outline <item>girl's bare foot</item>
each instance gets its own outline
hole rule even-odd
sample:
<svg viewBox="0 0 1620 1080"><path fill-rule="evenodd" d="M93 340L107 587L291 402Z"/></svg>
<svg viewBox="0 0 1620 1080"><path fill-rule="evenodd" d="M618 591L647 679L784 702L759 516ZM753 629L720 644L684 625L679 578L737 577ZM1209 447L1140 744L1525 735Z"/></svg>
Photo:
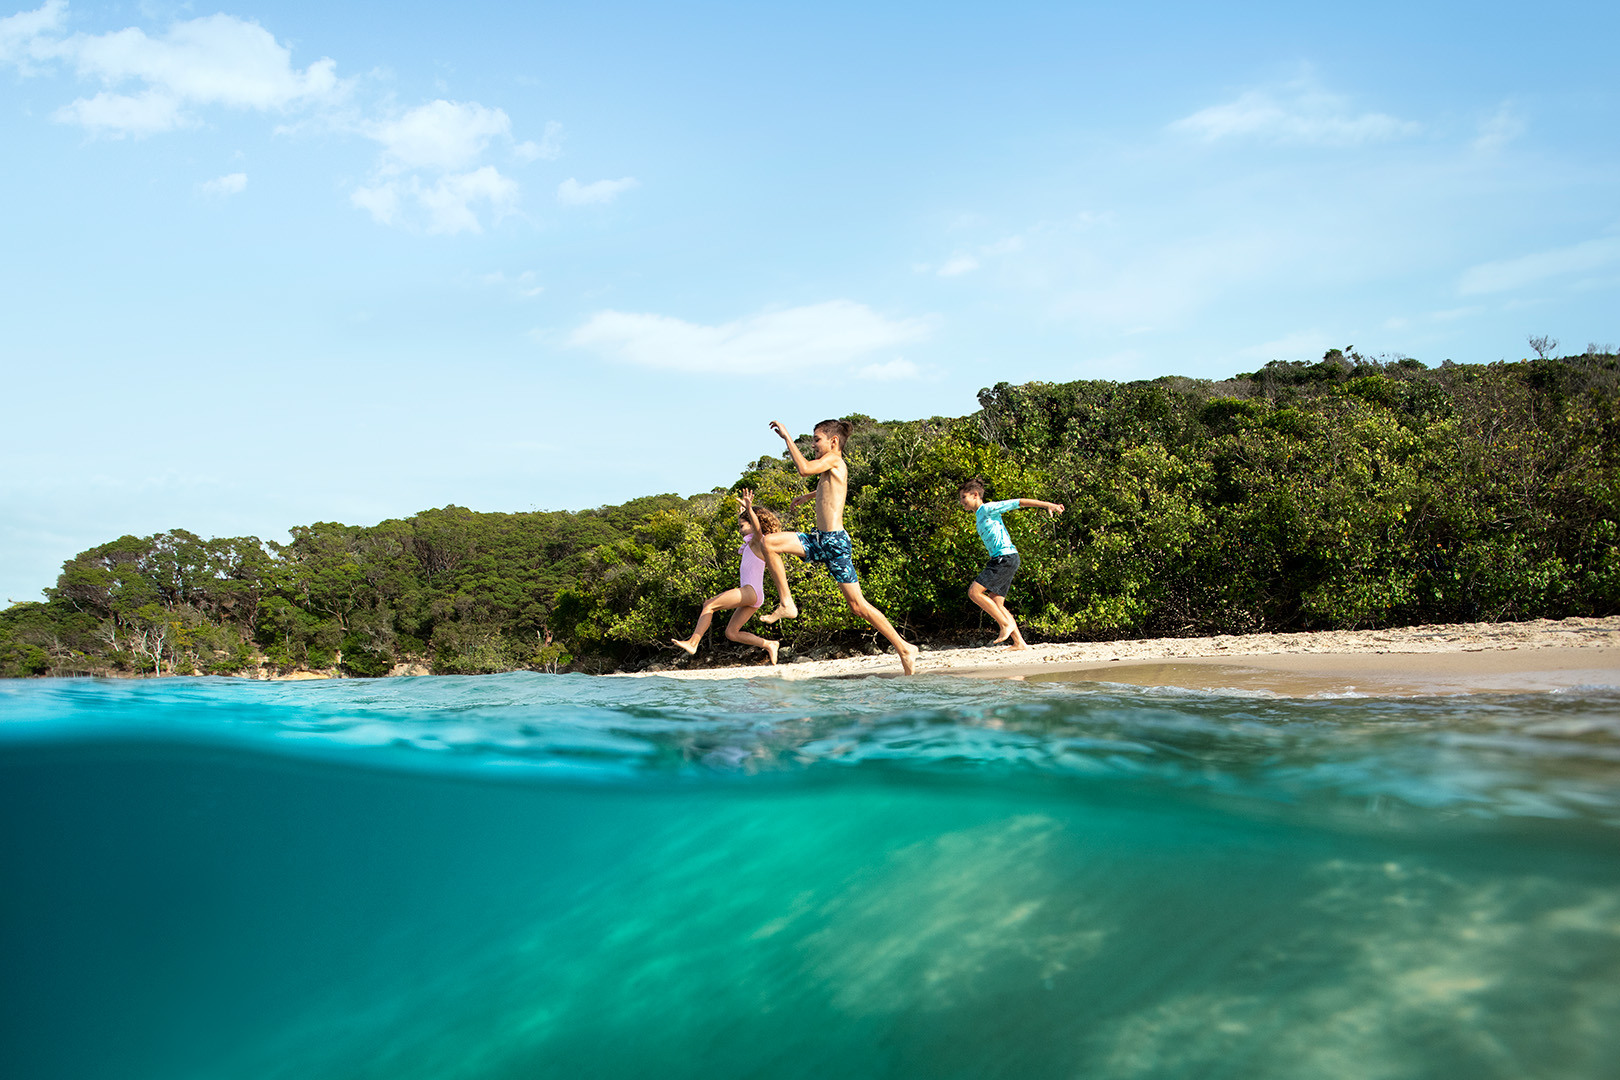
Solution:
<svg viewBox="0 0 1620 1080"><path fill-rule="evenodd" d="M780 647L780 643L776 641L766 640L764 647L768 653L771 666L775 666L777 663L778 652Z"/></svg>
<svg viewBox="0 0 1620 1080"><path fill-rule="evenodd" d="M782 601L777 608L770 613L759 617L759 621L767 624L774 623L785 618L796 618L799 614L799 610L796 604L791 601Z"/></svg>
<svg viewBox="0 0 1620 1080"><path fill-rule="evenodd" d="M683 650L689 655L695 655L697 644L688 640L676 639L671 639L672 643Z"/></svg>
<svg viewBox="0 0 1620 1080"><path fill-rule="evenodd" d="M903 649L898 649L904 673L910 675L915 673L915 661L920 651L916 646L907 644Z"/></svg>

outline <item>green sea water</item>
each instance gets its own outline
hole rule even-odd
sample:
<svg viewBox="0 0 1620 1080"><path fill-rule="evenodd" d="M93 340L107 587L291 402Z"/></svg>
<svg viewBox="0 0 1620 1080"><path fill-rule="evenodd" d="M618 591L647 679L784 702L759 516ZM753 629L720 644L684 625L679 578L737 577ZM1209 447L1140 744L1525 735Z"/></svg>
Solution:
<svg viewBox="0 0 1620 1080"><path fill-rule="evenodd" d="M35 681L0 685L0 1076L19 1078L513 1080L532 1077L1608 1077L1620 1058L1620 692L1604 687L1526 696L1326 700L943 678L694 683L520 675L278 685L215 680Z"/></svg>

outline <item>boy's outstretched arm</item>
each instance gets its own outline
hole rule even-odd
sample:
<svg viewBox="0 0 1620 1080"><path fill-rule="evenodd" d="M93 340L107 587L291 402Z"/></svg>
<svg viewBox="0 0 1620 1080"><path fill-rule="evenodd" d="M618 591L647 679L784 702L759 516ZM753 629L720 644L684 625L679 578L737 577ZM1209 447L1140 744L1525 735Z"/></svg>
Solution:
<svg viewBox="0 0 1620 1080"><path fill-rule="evenodd" d="M800 450L783 424L777 421L770 421L770 427L784 442L799 473L803 476L818 475L833 468L840 459L836 454L811 460L806 458Z"/></svg>
<svg viewBox="0 0 1620 1080"><path fill-rule="evenodd" d="M1063 512L1065 508L1063 504L1034 499L1022 499L1018 500L1020 508L1041 508L1047 510L1050 517Z"/></svg>

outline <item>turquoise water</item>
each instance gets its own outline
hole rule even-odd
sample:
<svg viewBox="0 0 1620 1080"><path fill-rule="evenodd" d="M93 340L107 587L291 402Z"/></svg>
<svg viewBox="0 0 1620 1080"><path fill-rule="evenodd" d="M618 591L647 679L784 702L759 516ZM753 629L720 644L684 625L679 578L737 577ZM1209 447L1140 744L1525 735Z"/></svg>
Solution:
<svg viewBox="0 0 1620 1080"><path fill-rule="evenodd" d="M1620 1058L1620 693L1610 687L1516 697L1313 700L948 678L698 682L518 675L279 684L211 680L10 682L0 685L0 1076L22 1078L511 1080L536 1077L1606 1077Z"/></svg>

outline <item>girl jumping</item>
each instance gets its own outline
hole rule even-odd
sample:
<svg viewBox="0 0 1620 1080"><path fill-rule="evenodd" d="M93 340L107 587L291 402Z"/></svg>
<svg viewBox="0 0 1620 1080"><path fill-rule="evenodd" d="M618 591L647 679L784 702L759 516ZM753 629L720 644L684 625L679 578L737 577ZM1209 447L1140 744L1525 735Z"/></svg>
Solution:
<svg viewBox="0 0 1620 1080"><path fill-rule="evenodd" d="M727 639L765 649L772 665L776 664L780 643L760 637L741 629L763 604L764 592L763 581L766 568L765 553L759 537L780 531L781 525L776 515L767 509L753 507L753 491L745 489L739 492L740 511L738 515L744 542L739 549L741 566L739 586L710 598L703 606L695 629L688 639L671 639L674 644L690 655L694 655L701 640L709 629L715 611L735 609L725 630Z"/></svg>

